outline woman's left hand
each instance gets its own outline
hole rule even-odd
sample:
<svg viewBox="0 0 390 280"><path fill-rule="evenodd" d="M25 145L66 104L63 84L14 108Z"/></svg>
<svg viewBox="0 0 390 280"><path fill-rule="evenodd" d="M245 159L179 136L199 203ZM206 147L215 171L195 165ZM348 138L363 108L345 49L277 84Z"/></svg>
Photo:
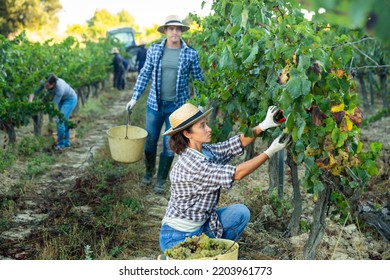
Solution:
<svg viewBox="0 0 390 280"><path fill-rule="evenodd" d="M270 128L279 126L282 123L275 122L275 115L279 112L279 108L278 107L273 105L274 106L269 106L266 117L262 122L258 125L262 131L264 131Z"/></svg>

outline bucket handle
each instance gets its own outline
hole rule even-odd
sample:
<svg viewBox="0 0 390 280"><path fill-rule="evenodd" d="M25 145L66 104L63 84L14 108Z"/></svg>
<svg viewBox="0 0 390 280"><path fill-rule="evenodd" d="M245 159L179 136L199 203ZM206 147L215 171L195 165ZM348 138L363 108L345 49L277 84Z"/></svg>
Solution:
<svg viewBox="0 0 390 280"><path fill-rule="evenodd" d="M128 110L127 111L127 117L126 130L126 134L125 139L128 139L128 135L127 137L128 132L128 128L131 112L132 114L131 109L130 109Z"/></svg>

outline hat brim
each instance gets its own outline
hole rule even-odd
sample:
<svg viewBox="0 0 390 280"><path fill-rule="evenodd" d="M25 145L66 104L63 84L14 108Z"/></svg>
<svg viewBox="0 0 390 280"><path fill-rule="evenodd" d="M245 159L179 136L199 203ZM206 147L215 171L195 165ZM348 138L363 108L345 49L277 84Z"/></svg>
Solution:
<svg viewBox="0 0 390 280"><path fill-rule="evenodd" d="M164 34L164 28L168 26L180 26L182 28L182 32L185 32L189 30L190 28L189 26L183 25L181 25L176 23L174 24L170 24L159 26L157 29L157 31Z"/></svg>
<svg viewBox="0 0 390 280"><path fill-rule="evenodd" d="M163 135L166 136L171 136L187 128L201 119L208 116L212 111L213 110L212 108L208 110L201 115L185 125L186 126L182 126L179 128L175 129L171 127L171 128L166 131Z"/></svg>

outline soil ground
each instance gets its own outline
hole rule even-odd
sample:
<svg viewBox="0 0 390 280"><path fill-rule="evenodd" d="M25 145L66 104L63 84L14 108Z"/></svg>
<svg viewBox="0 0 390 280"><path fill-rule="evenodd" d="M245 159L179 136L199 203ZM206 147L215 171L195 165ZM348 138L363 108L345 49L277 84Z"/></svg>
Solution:
<svg viewBox="0 0 390 280"><path fill-rule="evenodd" d="M105 89L110 93L118 95L114 102L108 106L106 112L89 124L94 128L82 136L76 136L76 141L72 148L63 153L61 160L57 160L44 175L33 178L35 188L26 187L24 193L18 200L17 211L6 228L0 232L0 239L3 244L0 259L30 259L32 251L36 250L33 233L44 226L43 222L50 217L49 201L53 202L66 194L68 190L74 187L78 178L98 150L107 146L106 131L123 120L124 108L130 97L129 91L121 92ZM286 202L275 208L275 203L269 195L268 165L266 164L251 175L235 184L234 189L221 195L221 205L236 202L247 204L252 214L250 223L239 241L239 259L302 259L303 248L308 236L308 232L294 237L285 236L291 210ZM357 226L355 222L344 225L337 223L335 218L329 217L327 221L326 232L319 248L317 259L390 259L390 245L375 229L368 226ZM138 247L133 259L156 259L160 253L158 247L158 233L169 197L169 193L162 195L155 195L151 189L143 187L140 183L142 176L143 163L141 161L134 164L141 171L132 180L131 186L139 189L144 195L143 205L145 212L143 222L136 231L142 240L142 247ZM389 201L389 161L390 141L388 136L390 132L390 117L387 116L362 129L362 141L367 142L378 141L383 144L382 154L378 162L380 169L379 175L372 179L362 203L376 202L383 206ZM5 195L18 180L19 172L8 173L4 172L0 177L0 195ZM302 220L310 223L313 206L311 197L305 194ZM285 201L289 201L291 194L289 171L286 167L285 190ZM32 126L17 130L18 138L32 134ZM265 143L257 143L256 150L260 151L265 148ZM78 211L88 211L79 207Z"/></svg>

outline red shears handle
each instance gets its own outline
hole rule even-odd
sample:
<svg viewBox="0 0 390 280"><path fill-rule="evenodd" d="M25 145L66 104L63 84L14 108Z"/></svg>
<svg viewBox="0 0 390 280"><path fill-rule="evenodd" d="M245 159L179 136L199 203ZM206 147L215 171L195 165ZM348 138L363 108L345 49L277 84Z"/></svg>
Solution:
<svg viewBox="0 0 390 280"><path fill-rule="evenodd" d="M282 122L286 121L286 119L283 114L283 111L280 109L279 109L275 116L275 121L279 123L284 123Z"/></svg>

